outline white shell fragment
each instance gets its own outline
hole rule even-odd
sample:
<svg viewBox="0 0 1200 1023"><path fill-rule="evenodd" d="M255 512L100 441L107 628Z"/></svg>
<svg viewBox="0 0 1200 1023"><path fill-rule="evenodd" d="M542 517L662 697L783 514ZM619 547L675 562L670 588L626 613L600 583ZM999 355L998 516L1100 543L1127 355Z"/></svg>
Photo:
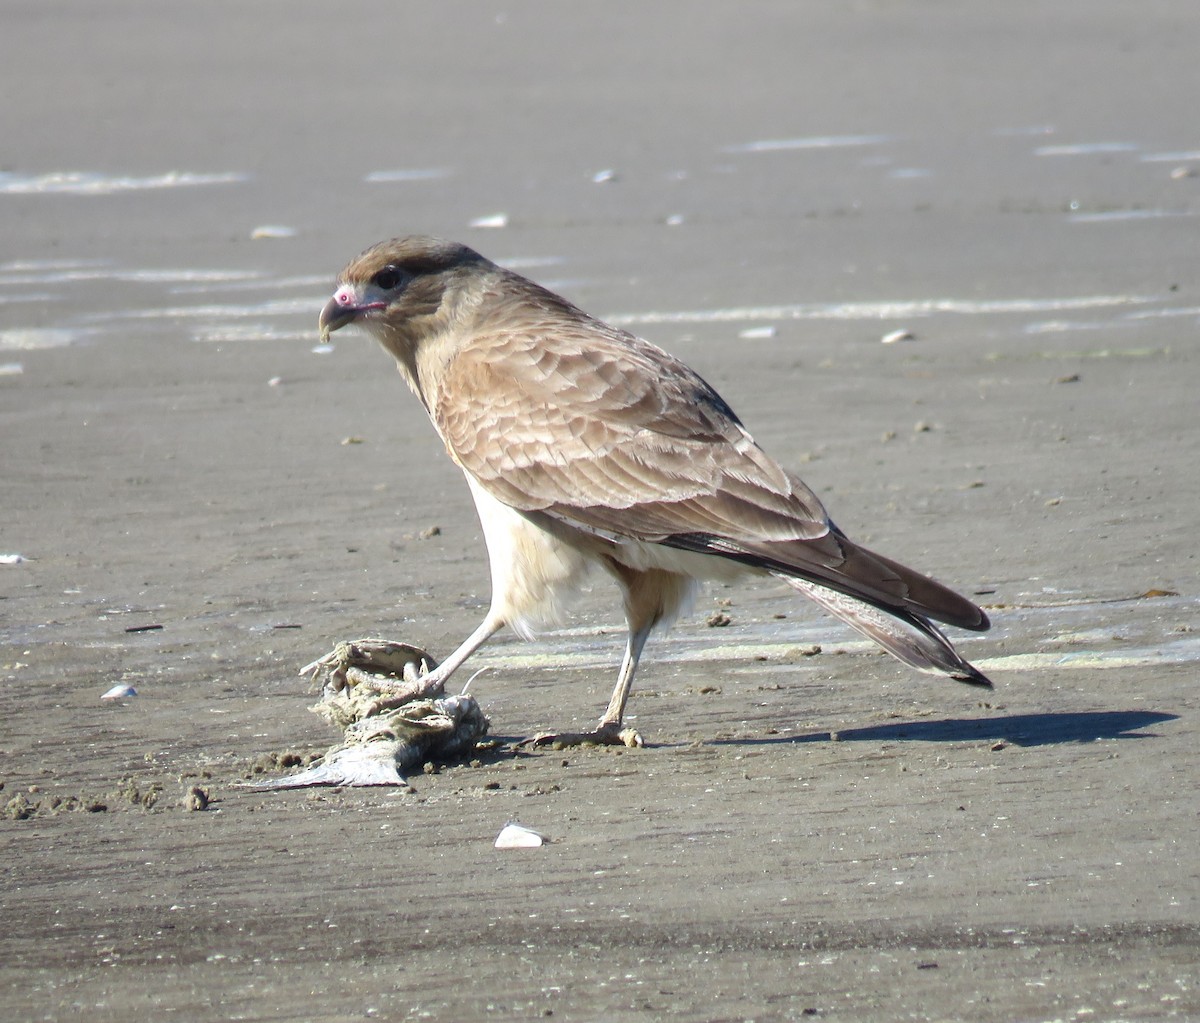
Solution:
<svg viewBox="0 0 1200 1023"><path fill-rule="evenodd" d="M284 225L261 225L253 229L250 236L252 240L267 239L278 239L295 237L297 233L295 229Z"/></svg>
<svg viewBox="0 0 1200 1023"><path fill-rule="evenodd" d="M738 338L747 340L758 339L767 339L775 337L777 332L775 326L761 326L742 329L738 334Z"/></svg>
<svg viewBox="0 0 1200 1023"><path fill-rule="evenodd" d="M544 836L533 830L516 823L510 822L504 826L497 836L494 845L496 849L508 849L540 847L546 841Z"/></svg>
<svg viewBox="0 0 1200 1023"><path fill-rule="evenodd" d="M136 690L133 686L125 684L119 684L113 686L100 697L103 700L119 700L134 697L138 695Z"/></svg>
<svg viewBox="0 0 1200 1023"><path fill-rule="evenodd" d="M475 218L470 221L468 226L472 228L489 228L494 229L503 228L508 225L508 215L504 213L496 213Z"/></svg>
<svg viewBox="0 0 1200 1023"><path fill-rule="evenodd" d="M592 178L593 183L602 184L612 182L617 179L617 175L615 171L611 169L604 169L595 173Z"/></svg>
<svg viewBox="0 0 1200 1023"><path fill-rule="evenodd" d="M911 332L905 329L901 329L888 333L881 338L881 343L886 344L892 344L905 341L911 341L915 340L915 335Z"/></svg>
<svg viewBox="0 0 1200 1023"><path fill-rule="evenodd" d="M23 563L27 560L24 556L14 553L8 554L0 554L0 565L15 565Z"/></svg>

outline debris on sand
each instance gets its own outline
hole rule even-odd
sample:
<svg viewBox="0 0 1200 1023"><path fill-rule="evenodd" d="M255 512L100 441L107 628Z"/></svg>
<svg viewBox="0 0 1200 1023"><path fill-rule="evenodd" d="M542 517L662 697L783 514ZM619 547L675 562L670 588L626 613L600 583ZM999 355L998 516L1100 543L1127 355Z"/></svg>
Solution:
<svg viewBox="0 0 1200 1023"><path fill-rule="evenodd" d="M100 696L101 700L109 701L122 700L138 696L137 690L132 685L124 684L117 684L112 687Z"/></svg>
<svg viewBox="0 0 1200 1023"><path fill-rule="evenodd" d="M500 229L508 226L509 220L507 213L501 212L477 217L468 222L468 226L472 228L487 229Z"/></svg>
<svg viewBox="0 0 1200 1023"><path fill-rule="evenodd" d="M542 846L546 840L545 836L516 822L508 822L499 833L494 843L494 848L501 849L532 848Z"/></svg>
<svg viewBox="0 0 1200 1023"><path fill-rule="evenodd" d="M194 784L188 790L184 798L184 807L189 811L195 812L206 811L209 807L212 800L210 791L206 788Z"/></svg>
<svg viewBox="0 0 1200 1023"><path fill-rule="evenodd" d="M315 786L352 786L407 785L403 772L416 769L427 762L449 759L468 751L488 732L489 721L471 695L429 697L421 692L421 677L437 664L426 652L406 644L370 639L339 643L334 650L302 670L316 679L324 674L321 700L310 709L343 731L343 741L329 750L318 762L296 775L250 783L252 789L269 790Z"/></svg>

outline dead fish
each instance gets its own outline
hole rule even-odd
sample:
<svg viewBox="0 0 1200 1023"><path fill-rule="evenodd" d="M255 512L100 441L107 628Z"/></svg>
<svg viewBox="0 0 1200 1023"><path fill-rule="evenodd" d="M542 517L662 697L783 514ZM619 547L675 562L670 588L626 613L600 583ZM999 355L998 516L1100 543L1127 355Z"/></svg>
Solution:
<svg viewBox="0 0 1200 1023"><path fill-rule="evenodd" d="M330 749L318 763L295 775L253 783L247 787L260 790L274 790L316 786L393 786L406 784L404 774L432 759L447 759L471 747L486 734L490 722L472 696L460 695L431 700L419 700L371 714L352 723L345 729L344 742ZM321 703L314 710L323 712Z"/></svg>
<svg viewBox="0 0 1200 1023"><path fill-rule="evenodd" d="M332 652L305 666L300 673L322 682L322 699L310 709L343 731L343 742L330 749L317 764L295 775L253 783L248 787L267 790L328 785L352 786L405 785L404 773L432 760L448 759L474 746L487 732L490 722L473 697L464 693L457 696L413 699L420 690L420 676L438 664L427 652L408 644L372 639L339 642Z"/></svg>

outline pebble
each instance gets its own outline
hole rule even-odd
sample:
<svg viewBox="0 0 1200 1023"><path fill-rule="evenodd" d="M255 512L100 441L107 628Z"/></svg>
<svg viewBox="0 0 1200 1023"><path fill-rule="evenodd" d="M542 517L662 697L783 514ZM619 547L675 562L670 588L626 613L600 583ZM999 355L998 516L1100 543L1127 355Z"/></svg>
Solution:
<svg viewBox="0 0 1200 1023"><path fill-rule="evenodd" d="M200 786L192 786L185 797L184 804L187 810L195 812L208 810L211 800L211 794L208 790Z"/></svg>

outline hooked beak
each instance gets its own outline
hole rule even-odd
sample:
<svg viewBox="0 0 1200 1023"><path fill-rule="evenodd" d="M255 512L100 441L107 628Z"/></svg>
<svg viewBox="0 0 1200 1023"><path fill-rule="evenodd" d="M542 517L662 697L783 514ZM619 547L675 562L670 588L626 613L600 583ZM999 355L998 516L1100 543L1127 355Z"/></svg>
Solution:
<svg viewBox="0 0 1200 1023"><path fill-rule="evenodd" d="M384 302L359 303L358 297L350 286L340 287L322 309L319 319L320 340L327 342L331 333L357 320L360 316L369 311L384 308Z"/></svg>

